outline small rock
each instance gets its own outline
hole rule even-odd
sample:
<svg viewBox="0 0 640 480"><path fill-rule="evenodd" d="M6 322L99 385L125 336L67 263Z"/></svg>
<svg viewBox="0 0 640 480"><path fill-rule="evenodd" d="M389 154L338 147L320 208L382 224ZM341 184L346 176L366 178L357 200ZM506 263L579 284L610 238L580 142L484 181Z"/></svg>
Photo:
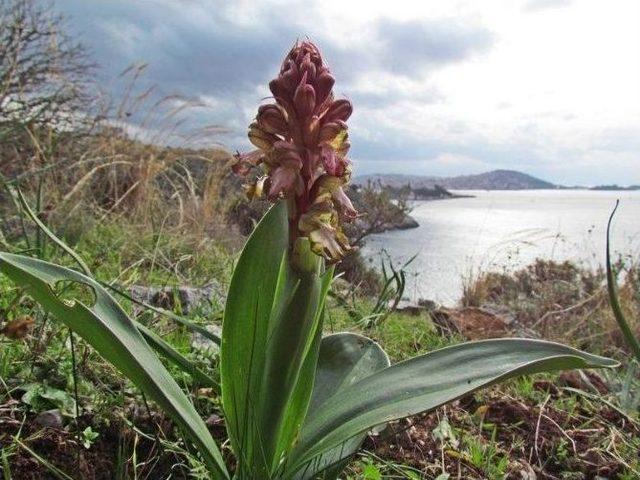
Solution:
<svg viewBox="0 0 640 480"><path fill-rule="evenodd" d="M222 308L226 299L226 295L221 285L217 281L213 281L202 287L179 286L171 287L153 287L137 285L132 286L129 290L130 294L135 300L143 302L159 308L163 308L167 310L173 310L178 302L180 304L183 315L187 315L194 310L199 308L218 309ZM138 311L143 310L138 307Z"/></svg>
<svg viewBox="0 0 640 480"><path fill-rule="evenodd" d="M44 411L38 414L35 419L34 422L42 427L49 428L58 429L62 429L63 425L63 418L61 413L59 409L51 409L53 410Z"/></svg>
<svg viewBox="0 0 640 480"><path fill-rule="evenodd" d="M195 332L192 336L192 340L191 344L192 348L197 349L206 350L210 350L215 353L219 351L219 345L203 335L199 333ZM220 326L214 324L210 324L205 326L204 328L211 333L215 335L219 338L221 338L222 330Z"/></svg>
<svg viewBox="0 0 640 480"><path fill-rule="evenodd" d="M424 299L419 299L417 303L404 298L398 302L398 304L396 307L396 311L407 313L411 315L417 316L424 312L430 312L438 308L436 303L432 301ZM389 302L389 306L393 306L393 301Z"/></svg>
<svg viewBox="0 0 640 480"><path fill-rule="evenodd" d="M516 318L512 311L507 307L503 305L499 305L491 303L486 303L481 305L480 309L483 311L500 318L506 325L514 325Z"/></svg>
<svg viewBox="0 0 640 480"><path fill-rule="evenodd" d="M418 301L418 305L423 308L430 311L436 310L439 306L436 302L428 299L420 298Z"/></svg>
<svg viewBox="0 0 640 480"><path fill-rule="evenodd" d="M413 302L405 299L401 299L398 303L395 309L396 311L416 316L420 314L424 309L424 308ZM392 307L394 302L392 299L389 303L389 307Z"/></svg>

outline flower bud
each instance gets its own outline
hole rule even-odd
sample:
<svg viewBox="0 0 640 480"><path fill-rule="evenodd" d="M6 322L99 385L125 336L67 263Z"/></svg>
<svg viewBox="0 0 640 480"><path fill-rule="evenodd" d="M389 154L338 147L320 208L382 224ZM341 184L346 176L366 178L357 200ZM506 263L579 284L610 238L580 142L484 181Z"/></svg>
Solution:
<svg viewBox="0 0 640 480"><path fill-rule="evenodd" d="M280 197L288 197L294 194L300 195L304 189L304 185L298 168L298 170L284 166L280 166L272 171L270 174L269 199L274 200Z"/></svg>
<svg viewBox="0 0 640 480"><path fill-rule="evenodd" d="M261 127L255 122L250 125L248 136L252 144L262 150L266 151L270 150L275 142L279 140L276 136L267 132L260 128Z"/></svg>
<svg viewBox="0 0 640 480"><path fill-rule="evenodd" d="M304 118L310 115L313 111L315 107L315 91L312 85L306 84L306 73L297 87L294 96L294 104L296 111L300 117Z"/></svg>
<svg viewBox="0 0 640 480"><path fill-rule="evenodd" d="M295 63L291 63L290 67L280 75L283 85L288 92L294 91L300 80L300 74L297 67Z"/></svg>
<svg viewBox="0 0 640 480"><path fill-rule="evenodd" d="M267 163L273 166L284 166L288 168L299 170L301 169L303 164L302 159L295 145L289 142L283 141L277 141L274 145L274 147L269 156Z"/></svg>
<svg viewBox="0 0 640 480"><path fill-rule="evenodd" d="M266 132L274 134L286 134L288 126L285 115L286 115L282 108L274 104L260 106L257 115L257 120L259 124Z"/></svg>
<svg viewBox="0 0 640 480"><path fill-rule="evenodd" d="M324 122L332 122L338 120L345 122L349 117L352 113L353 109L351 103L347 100L341 99L333 102L327 111L324 116Z"/></svg>
<svg viewBox="0 0 640 480"><path fill-rule="evenodd" d="M312 148L317 145L318 141L318 136L320 128L320 123L318 115L313 115L310 120L308 124L307 128L303 129L303 137L304 141L307 146Z"/></svg>
<svg viewBox="0 0 640 480"><path fill-rule="evenodd" d="M313 83L316 77L316 66L312 63L310 54L308 52L304 58L301 64L300 69L300 73L307 76L308 82Z"/></svg>
<svg viewBox="0 0 640 480"><path fill-rule="evenodd" d="M310 239L312 251L330 261L336 261L342 258L353 248L349 246L348 240L340 228L338 215L333 208L331 202L327 201L323 201L312 205L308 212L302 215L298 223L298 228Z"/></svg>
<svg viewBox="0 0 640 480"><path fill-rule="evenodd" d="M245 176L250 172L252 165L248 162L242 160L242 159L238 158L236 162L236 163L231 166L233 172L237 175L241 176Z"/></svg>
<svg viewBox="0 0 640 480"><path fill-rule="evenodd" d="M331 200L337 209L348 219L356 219L357 213L351 201L345 193L343 188L349 181L349 175L345 177L337 177L325 174L320 177L314 184L312 190L312 194L316 203Z"/></svg>
<svg viewBox="0 0 640 480"><path fill-rule="evenodd" d="M269 86L270 91L276 99L283 98L286 94L286 87L283 80L281 76L280 76L270 81Z"/></svg>
<svg viewBox="0 0 640 480"><path fill-rule="evenodd" d="M334 77L330 73L328 69L324 68L321 72L318 73L315 83L316 93L316 98L318 105L323 104L330 94L332 89L335 82Z"/></svg>
<svg viewBox="0 0 640 480"><path fill-rule="evenodd" d="M345 157L340 155L331 148L327 146L323 146L320 155L322 163L326 172L330 175L338 177L342 177L349 162Z"/></svg>

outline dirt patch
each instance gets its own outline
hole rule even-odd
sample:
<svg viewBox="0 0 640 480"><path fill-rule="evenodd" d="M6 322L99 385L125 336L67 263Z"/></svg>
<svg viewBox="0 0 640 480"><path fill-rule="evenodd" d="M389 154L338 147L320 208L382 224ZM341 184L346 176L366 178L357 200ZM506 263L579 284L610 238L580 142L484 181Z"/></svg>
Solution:
<svg viewBox="0 0 640 480"><path fill-rule="evenodd" d="M121 419L113 419L109 424L95 425L95 419L87 415L80 418L80 430L89 426L100 435L88 449L78 443L75 422L61 429L40 427L34 422L35 416L4 404L0 418L0 448L6 451L12 480L41 480L58 479L53 470L58 469L74 479L93 480L112 480L118 476L118 472L129 475L122 478L133 478L133 464L131 460L135 451L138 478L188 478L188 470L175 467L181 463L175 455L160 448L154 437L158 435L169 440L175 440L171 423L156 413L153 419L136 418L136 427L145 432L151 432L151 438L138 434Z"/></svg>
<svg viewBox="0 0 640 480"><path fill-rule="evenodd" d="M459 402L433 413L415 417L410 420L393 424L389 430L380 436L368 438L366 447L382 458L409 465L420 470L425 478L434 478L446 471L453 478L478 479L492 478L498 468L508 479L550 479L565 478L570 473L580 479L614 478L626 471L615 444L621 445L623 438L632 439L640 433L637 424L615 409L601 405L596 412L579 397L575 397L570 412L554 406L559 397L566 398L567 394L554 386L545 402L521 401L501 395L497 390L481 401ZM452 437L443 439L441 426L445 420L450 426Z"/></svg>
<svg viewBox="0 0 640 480"><path fill-rule="evenodd" d="M432 313L432 317L434 322L441 332L447 334L456 333L461 335L470 340L477 340L504 337L509 333L509 322L501 316L483 309L474 307L467 307L459 309L450 309L442 308Z"/></svg>

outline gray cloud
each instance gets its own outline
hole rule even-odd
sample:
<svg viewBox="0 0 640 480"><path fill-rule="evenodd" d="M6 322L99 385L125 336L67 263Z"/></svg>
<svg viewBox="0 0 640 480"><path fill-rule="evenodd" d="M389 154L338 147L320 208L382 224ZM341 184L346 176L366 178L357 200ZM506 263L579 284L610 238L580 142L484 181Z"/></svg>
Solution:
<svg viewBox="0 0 640 480"><path fill-rule="evenodd" d="M385 120L388 114L399 120L419 107L427 119L430 108L443 110L449 100L432 80L439 69L467 61L490 51L496 41L494 34L476 19L418 19L402 21L385 18L374 19L353 39L341 38L319 13L320 4L301 0L292 0L275 8L265 3L250 4L212 0L147 0L143 2L113 1L55 0L57 8L70 16L70 27L89 48L102 68L99 82L119 94L123 86L113 79L134 62L147 62L149 66L140 81L140 90L157 84L159 95L182 93L199 101L203 106L188 111L184 128L215 124L226 128L211 140L223 143L232 150L249 148L245 132L260 100L269 95L267 83L277 73L283 56L297 38L308 36L320 45L337 79L336 94L349 97L356 105L350 133L356 173L388 171L443 174L464 172L463 163L448 163L441 158L469 159L468 168L520 168L548 177L557 168L532 140L536 132L525 132L499 145L477 134L473 125L465 125L462 132L449 132L448 139L418 137ZM635 145L634 132L621 131L600 139L597 146L610 152L620 149L621 155ZM524 0L523 9L532 11L569 5L570 0ZM556 151L557 165L584 152ZM455 122L434 131L456 128ZM248 6L253 9L240 15L239 11ZM563 175L571 174L568 166Z"/></svg>
<svg viewBox="0 0 640 480"><path fill-rule="evenodd" d="M70 16L73 24L91 48L108 75L125 68L133 62L144 61L150 64L148 74L150 79L165 87L179 89L193 95L246 90L269 78L280 61L281 52L286 50L299 35L297 29L285 23L266 20L265 27L259 29L234 23L222 8L205 8L197 2L101 2L93 3L76 0L59 4Z"/></svg>
<svg viewBox="0 0 640 480"><path fill-rule="evenodd" d="M384 48L383 62L391 71L410 76L421 73L426 69L440 66L465 60L474 55L488 51L493 43L493 36L490 31L485 28L453 20L441 21L430 21L416 20L401 22L386 19L379 22L378 29L378 36L382 41Z"/></svg>
<svg viewBox="0 0 640 480"><path fill-rule="evenodd" d="M452 20L399 22L388 20L377 20L371 30L371 42L382 48L370 48L371 44L348 45L331 35L331 30L312 23L311 31L306 31L301 21L309 16L309 2L294 2L287 8L289 15L282 15L282 9L256 7L259 23L238 22L236 10L226 2L208 2L192 0L183 2L160 0L149 2L87 2L80 0L57 2L57 7L70 16L71 26L92 51L97 60L103 67L102 82L106 83L134 62L145 62L149 64L139 84L140 89L156 84L162 94L180 93L200 99L207 105L211 99L217 99L210 108L202 108L191 112L186 124L214 123L229 127L230 133L220 141L234 141L244 134L245 125L254 112L249 109L269 94L267 87L268 81L277 73L283 55L296 39L308 35L320 43L339 82L337 92L345 92L362 109L373 108L378 109L410 99L428 104L443 101L441 94L431 88L419 93L404 91L400 88L379 88L374 91L358 91L357 82L368 75L406 76L417 81L431 70L466 59L491 47L492 37L487 29ZM232 144L230 148L241 148L245 146Z"/></svg>

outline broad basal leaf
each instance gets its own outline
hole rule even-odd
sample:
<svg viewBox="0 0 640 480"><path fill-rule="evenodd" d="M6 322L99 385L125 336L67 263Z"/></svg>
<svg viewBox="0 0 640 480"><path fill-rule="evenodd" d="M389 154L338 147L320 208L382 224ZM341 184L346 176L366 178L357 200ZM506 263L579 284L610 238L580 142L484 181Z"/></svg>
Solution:
<svg viewBox="0 0 640 480"><path fill-rule="evenodd" d="M353 333L344 332L330 335L322 339L316 373L312 399L307 418L312 419L316 413L327 400L349 386L389 366L390 362L388 356L378 344L369 338ZM343 459L347 458L358 450L366 436L366 432L355 436L338 446L326 452L307 465L296 474L296 479L306 480L315 478L319 475L324 480L335 479L341 470Z"/></svg>
<svg viewBox="0 0 640 480"><path fill-rule="evenodd" d="M382 370L341 390L322 404L303 427L300 441L292 455L293 464L288 467L291 472L303 469L323 454L377 425L433 409L477 389L514 376L552 370L580 368L612 367L618 365L615 361L586 353L552 342L522 339L502 339L468 343L446 348L402 362Z"/></svg>
<svg viewBox="0 0 640 480"><path fill-rule="evenodd" d="M32 258L0 252L0 269L15 282L26 289L30 295L48 311L78 334L152 399L156 401L186 433L199 450L215 478L224 479L228 478L222 457L206 426L186 396L145 341L136 327L119 305L99 283L87 276L66 268ZM70 303L57 297L52 287L60 281L75 282L91 287L95 296L95 305L87 306L78 301Z"/></svg>

